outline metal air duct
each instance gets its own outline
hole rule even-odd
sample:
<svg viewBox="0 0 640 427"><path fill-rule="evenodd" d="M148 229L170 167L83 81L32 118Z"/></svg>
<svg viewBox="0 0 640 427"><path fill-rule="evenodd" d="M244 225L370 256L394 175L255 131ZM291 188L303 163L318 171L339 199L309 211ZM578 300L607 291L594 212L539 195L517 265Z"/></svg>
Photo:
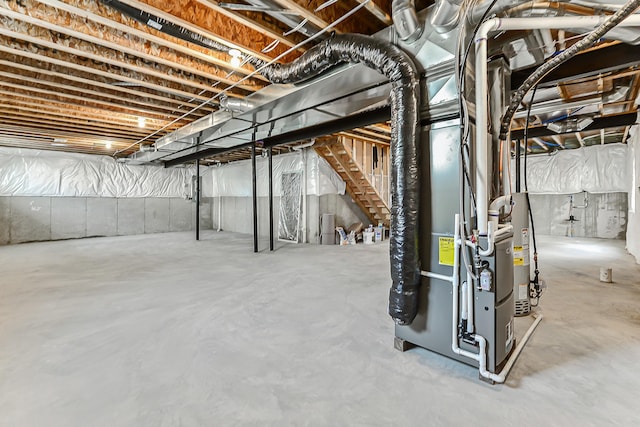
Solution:
<svg viewBox="0 0 640 427"><path fill-rule="evenodd" d="M416 10L414 0L394 0L392 4L392 18L394 23L394 27L400 38L402 40L408 43L411 43L417 40L421 35L423 31L423 26L418 19Z"/></svg>
<svg viewBox="0 0 640 427"><path fill-rule="evenodd" d="M443 34L452 30L457 27L460 15L460 6L461 0L438 0L435 6L435 10L430 19L430 22L433 28L439 33Z"/></svg>
<svg viewBox="0 0 640 427"><path fill-rule="evenodd" d="M411 324L417 313L420 276L417 249L417 224L419 187L417 153L418 108L420 101L419 76L413 63L407 54L391 43L364 35L348 34L334 36L304 53L300 58L289 64L275 64L262 71L263 75L274 83L297 83L312 78L341 63L360 63L386 76L391 82L390 102L391 106L391 150L392 154L391 189L392 194L390 251L392 284L389 301L389 313L397 324Z"/></svg>

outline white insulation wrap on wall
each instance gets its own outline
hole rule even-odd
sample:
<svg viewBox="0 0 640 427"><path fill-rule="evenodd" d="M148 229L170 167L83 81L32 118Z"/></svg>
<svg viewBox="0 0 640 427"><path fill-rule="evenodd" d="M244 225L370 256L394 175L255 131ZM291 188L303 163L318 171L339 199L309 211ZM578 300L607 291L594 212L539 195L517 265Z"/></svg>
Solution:
<svg viewBox="0 0 640 427"><path fill-rule="evenodd" d="M640 130L638 125L631 127L629 142L629 157L628 161L630 178L628 188L629 189L628 198L629 212L627 224L627 249L635 258L640 265Z"/></svg>
<svg viewBox="0 0 640 427"><path fill-rule="evenodd" d="M306 176L306 189L302 190L308 195L344 194L346 184L327 162L311 149L281 155L273 156L273 178L274 196L282 195L281 188L282 174L292 172L304 172ZM223 196L252 197L251 160L243 160L212 169L213 181L213 197ZM268 158L259 156L256 160L257 178L257 191L259 197L267 197L269 189L268 184ZM304 167L305 162L302 156L306 157L306 171Z"/></svg>
<svg viewBox="0 0 640 427"><path fill-rule="evenodd" d="M527 156L527 167L528 189L531 194L571 194L585 191L593 193L627 192L629 187L628 162L628 147L624 144L609 144L559 151L552 155L543 155ZM512 178L512 186L515 181L515 161L512 160L511 168ZM521 169L524 184L524 164Z"/></svg>
<svg viewBox="0 0 640 427"><path fill-rule="evenodd" d="M49 151L0 147L0 196L52 196L87 197L183 197L195 171L195 167L166 169L161 166L137 166L118 163L112 157ZM204 177L203 182L203 197L211 196L211 179ZM211 174L205 169L203 175Z"/></svg>

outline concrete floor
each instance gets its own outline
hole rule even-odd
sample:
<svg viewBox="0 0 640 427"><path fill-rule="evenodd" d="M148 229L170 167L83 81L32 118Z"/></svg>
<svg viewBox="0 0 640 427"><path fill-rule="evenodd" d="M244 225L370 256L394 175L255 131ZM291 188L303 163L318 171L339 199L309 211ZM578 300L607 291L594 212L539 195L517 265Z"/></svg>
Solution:
<svg viewBox="0 0 640 427"><path fill-rule="evenodd" d="M249 236L210 232L196 243L189 232L25 244L0 248L0 426L306 426L445 426L466 424L474 426L639 426L637 402L640 391L640 269L624 251L623 242L566 238L540 239L542 265L549 288L540 307L545 317L511 373L506 385L491 386L479 381L476 369L417 348L402 354L393 349L393 323L385 313L389 283L387 245L340 247L288 245L273 253L252 254ZM605 284L598 281L599 266L612 266L615 283ZM521 336L531 320L527 318L516 323Z"/></svg>

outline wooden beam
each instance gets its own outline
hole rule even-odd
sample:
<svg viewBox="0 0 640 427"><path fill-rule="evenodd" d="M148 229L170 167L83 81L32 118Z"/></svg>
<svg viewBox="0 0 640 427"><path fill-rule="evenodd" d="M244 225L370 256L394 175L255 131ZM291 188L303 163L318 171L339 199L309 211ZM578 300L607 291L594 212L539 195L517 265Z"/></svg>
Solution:
<svg viewBox="0 0 640 427"><path fill-rule="evenodd" d="M67 139L82 138L86 139L91 138L96 138L96 133L84 133L73 129L53 128L42 123L26 124L17 125L9 120L4 120L0 119L0 131L7 134L28 135L43 135L46 133L47 137L54 138L62 138ZM138 138L132 138L130 133L127 138L112 136L111 139L115 142L129 143Z"/></svg>
<svg viewBox="0 0 640 427"><path fill-rule="evenodd" d="M358 139L365 141L384 145L389 146L389 142L384 140L380 140L373 138L371 138L354 133L350 132L342 132L338 135L343 135L351 138Z"/></svg>
<svg viewBox="0 0 640 427"><path fill-rule="evenodd" d="M533 137L535 138L531 138L535 143L546 151L550 150L549 149L548 147L541 138L539 138Z"/></svg>
<svg viewBox="0 0 640 427"><path fill-rule="evenodd" d="M79 93L86 95L91 95L97 98L81 97L85 100L94 100L97 102L106 102L105 99L118 101L122 104L113 103L124 108L135 108L130 106L130 104L139 105L145 107L141 109L137 108L138 111L146 111L146 106L154 109L152 110L147 110L156 114L162 114L168 117L178 116L174 113L178 112L175 106L162 105L157 103L143 102L138 101L136 97L128 98L111 94L107 92L92 90L80 85L76 86L65 84L59 81L52 81L46 80L52 73L48 71L47 75L42 75L41 70L36 70L37 74L39 78L30 77L23 74L17 74L9 72L0 71L0 77L20 82L29 83L29 85L20 85L29 90L41 91L41 86L50 87L60 89L55 93L59 96L67 96L67 92L61 92L60 90ZM0 65L4 65L5 61L0 60ZM3 84L8 85L8 80ZM105 84L104 87L110 87ZM141 96L144 93L140 92ZM200 112L205 113L205 111Z"/></svg>
<svg viewBox="0 0 640 427"><path fill-rule="evenodd" d="M173 23L202 36L229 47L238 49L245 54L253 56L267 61L287 49L277 48L268 55L252 49L253 46L266 47L272 40L260 33L242 25L238 26L218 14L195 1L185 1L177 2L169 0L165 1L153 0L120 0L121 2ZM251 42L241 43L245 40ZM216 33L209 30L215 29Z"/></svg>
<svg viewBox="0 0 640 427"><path fill-rule="evenodd" d="M298 4L291 0L273 0L278 4L284 9L287 9L294 12L304 19L321 29L323 29L330 25L328 23L311 12Z"/></svg>
<svg viewBox="0 0 640 427"><path fill-rule="evenodd" d="M49 115L45 112L36 116L30 113L26 113L21 110L16 111L16 106L11 106L6 108L0 108L1 117L0 118L0 123L4 125L18 126L24 129L32 128L35 129L40 129L42 134L48 135L49 134L54 135L58 132L67 132L85 134L89 134L96 137L116 138L131 141L135 141L146 135L132 130L119 130L108 126L104 127L99 124L80 124L76 121ZM154 137L159 137L167 133L165 131Z"/></svg>
<svg viewBox="0 0 640 427"><path fill-rule="evenodd" d="M226 9L219 6L219 2L215 0L196 0L197 2L218 13L222 14L239 23L261 33L265 34L271 38L289 47L293 47L297 44L288 38L283 36L279 33L266 26L232 10ZM304 51L304 48L299 48L298 51Z"/></svg>
<svg viewBox="0 0 640 427"><path fill-rule="evenodd" d="M4 96L0 98L0 106L7 108L11 108L18 109L22 112L28 112L35 113L37 117L47 115L59 117L61 121L66 121L87 126L89 129L94 126L100 125L112 130L117 129L134 133L137 128L137 118L132 118L129 120L119 118L115 119L113 114L107 117L103 114L92 114L81 111L72 111L68 108L55 108L41 103L26 101L28 100L11 99ZM160 122L157 127L161 127L165 123ZM179 127L179 125L175 124L171 128ZM149 133L148 130L143 133Z"/></svg>
<svg viewBox="0 0 640 427"><path fill-rule="evenodd" d="M162 96L151 93L111 84L96 80L84 78L73 74L73 70L67 70L63 73L45 67L41 68L25 65L25 58L20 58L21 60L8 61L0 59L0 64L9 67L34 73L38 76L41 84L45 82L44 78L51 78L51 77L83 84L92 87L96 87L129 95L131 95L131 98L123 98L142 105L152 105L156 108L171 111L178 109L182 106L192 108L198 105L180 99L176 99L166 95ZM95 93L105 96L109 96L108 92L90 90L86 93ZM152 100L174 105L163 105L156 102L142 102L146 99ZM7 48L5 52L11 51L15 52L16 58L21 51ZM54 81L50 84L59 85L60 81ZM209 107L201 107L212 111L216 111ZM60 66L58 63L50 63L51 65ZM2 46L0 46L0 51L3 51ZM85 70L76 70L78 71L85 72ZM73 87L80 88L80 86L71 86ZM25 57L32 59L29 55Z"/></svg>
<svg viewBox="0 0 640 427"><path fill-rule="evenodd" d="M63 92L44 89L34 86L26 86L5 81L0 83L0 87L12 88L22 92L0 91L0 93L13 94L17 96L30 97L34 99L39 99L45 101L51 100L51 98L43 97L23 92L31 92L56 97L69 99L71 105L82 106L86 106L94 108L99 108L103 105L106 113L112 111L108 107L118 109L120 113L131 114L164 120L179 117L177 114L169 114L148 109L129 106L102 100L98 100L84 96L74 95ZM0 77L6 74L0 71Z"/></svg>
<svg viewBox="0 0 640 427"><path fill-rule="evenodd" d="M30 52L26 48L23 50L10 47L3 44L0 38L0 51L9 52L16 55L50 63L67 68L101 76L114 80L116 82L125 82L134 84L151 89L183 97L190 100L192 99L206 101L210 98L199 94L189 92L170 86L164 86L150 79L131 78L122 70L117 74L99 69L95 63L93 67L84 66L77 63L77 58L73 61L74 56L82 56L80 51L76 52L70 52L67 60L60 60L59 58L64 56L60 53L64 51L55 43L26 36L33 41L25 40L28 42L42 45L56 52L57 59L55 58L42 54ZM17 39L24 37L21 34L0 28L0 34ZM116 67L127 68L127 63L115 63L110 64ZM94 55L96 61L108 63L105 61L101 61L99 57Z"/></svg>
<svg viewBox="0 0 640 427"><path fill-rule="evenodd" d="M63 117L49 115L47 111L40 112L37 116L13 105L4 106L0 103L0 113L2 113L2 117L0 117L0 123L38 128L42 128L42 133L46 134L50 131L66 131L73 132L90 133L95 136L99 136L113 138L131 138L136 137L131 142L146 136L132 129L124 130L114 128L111 126L105 126L99 123L80 123L76 120L70 119ZM161 132L156 138L163 136L166 132Z"/></svg>
<svg viewBox="0 0 640 427"><path fill-rule="evenodd" d="M574 134L579 142L581 147L584 147L585 145L584 139L582 137L580 133L581 132L577 132Z"/></svg>
<svg viewBox="0 0 640 427"><path fill-rule="evenodd" d="M162 79L214 93L220 93L225 89L216 87L211 84L206 84L185 75L189 74L213 81L220 80L227 84L234 84L230 80L201 71L192 63L192 70L186 65L165 59L163 53L158 51L153 54L147 53L129 46L134 44L133 41L127 41L123 35L118 42L109 40L114 37L111 31L102 32L100 36L81 32L43 20L5 9L0 9L0 13L13 19L22 21L27 24L42 28L82 40L87 43L77 42L73 43L75 47L53 40L50 33L46 33L33 28L27 29L28 34L0 29L0 34L17 38L37 44L94 60L133 70L139 73L146 74ZM136 61L126 59L127 54L168 68L158 72L158 67L144 67L137 65ZM90 44L113 50L113 52L96 51L95 47ZM174 76L170 69L179 70L182 77ZM256 87L243 86L242 90L255 91ZM68 25L75 26L72 17L67 17ZM66 18L56 14L51 19L63 19ZM36 34L40 37L32 37L31 34Z"/></svg>
<svg viewBox="0 0 640 427"><path fill-rule="evenodd" d="M53 7L58 10L63 10L77 16L87 19L125 34L135 36L142 40L146 40L155 44L218 66L228 70L232 70L237 74L246 75L253 71L242 68L232 67L228 60L222 58L227 54L210 50L206 50L200 46L194 45L187 47L187 42L180 40L174 41L172 37L160 32L155 35L150 33L150 28L137 23L137 21L130 19L129 25L125 25L120 13L121 20L114 21L116 15L115 13L109 18L100 15L100 8L98 8L96 3L82 3L82 8L75 7L69 4L56 0L34 0ZM262 75L254 75L254 79L266 80ZM234 82L238 79L229 79ZM73 3L77 5L78 1Z"/></svg>
<svg viewBox="0 0 640 427"><path fill-rule="evenodd" d="M392 21L390 16L372 0L355 0L360 4L366 3L365 8L382 23L388 26L392 24Z"/></svg>
<svg viewBox="0 0 640 427"><path fill-rule="evenodd" d="M560 135L553 135L552 134L551 139L563 149L565 149L564 141Z"/></svg>

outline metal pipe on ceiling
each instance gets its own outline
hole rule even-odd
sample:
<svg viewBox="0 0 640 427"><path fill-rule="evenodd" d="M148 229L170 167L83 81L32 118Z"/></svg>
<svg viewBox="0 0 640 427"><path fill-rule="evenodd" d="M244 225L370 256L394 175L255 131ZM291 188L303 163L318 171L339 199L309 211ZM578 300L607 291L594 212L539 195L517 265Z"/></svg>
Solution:
<svg viewBox="0 0 640 427"><path fill-rule="evenodd" d="M392 18L394 27L400 39L408 43L411 43L417 40L422 34L424 27L418 18L414 0L393 0L392 5ZM440 2L441 4L447 2Z"/></svg>

